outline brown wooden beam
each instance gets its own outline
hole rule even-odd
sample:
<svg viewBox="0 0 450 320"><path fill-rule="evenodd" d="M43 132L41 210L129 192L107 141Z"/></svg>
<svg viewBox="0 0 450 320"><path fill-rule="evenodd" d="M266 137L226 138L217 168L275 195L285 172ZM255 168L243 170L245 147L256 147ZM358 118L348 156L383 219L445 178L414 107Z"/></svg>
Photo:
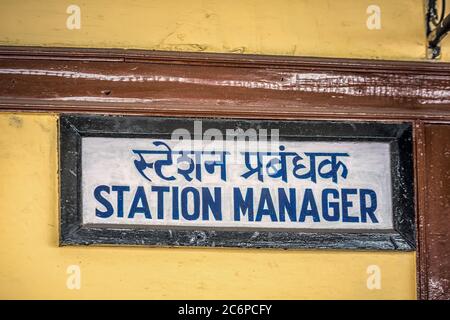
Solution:
<svg viewBox="0 0 450 320"><path fill-rule="evenodd" d="M420 119L443 120L450 119L450 64L440 64L421 62L401 62L346 59L327 59L218 54L180 53L115 50L19 48L1 48L0 53L0 108L12 110L146 114L157 115L242 117L261 118L363 118L415 120Z"/></svg>

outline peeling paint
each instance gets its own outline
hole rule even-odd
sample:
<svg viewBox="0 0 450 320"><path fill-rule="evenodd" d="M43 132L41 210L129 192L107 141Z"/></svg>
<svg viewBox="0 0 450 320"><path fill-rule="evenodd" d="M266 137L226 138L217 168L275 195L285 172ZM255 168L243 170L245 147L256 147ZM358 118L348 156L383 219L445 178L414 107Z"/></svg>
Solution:
<svg viewBox="0 0 450 320"><path fill-rule="evenodd" d="M9 119L9 126L17 128L21 128L23 125L23 121L20 117L14 116L10 116Z"/></svg>

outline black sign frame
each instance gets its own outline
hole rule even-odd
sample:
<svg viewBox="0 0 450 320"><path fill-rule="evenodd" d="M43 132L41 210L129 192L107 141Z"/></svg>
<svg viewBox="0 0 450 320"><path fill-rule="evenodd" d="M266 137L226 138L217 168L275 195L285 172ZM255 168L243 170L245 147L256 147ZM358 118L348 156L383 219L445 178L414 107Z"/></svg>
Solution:
<svg viewBox="0 0 450 320"><path fill-rule="evenodd" d="M416 236L415 221L412 126L409 122L397 122L385 123L379 122L307 120L258 120L149 117L133 116L64 114L60 116L59 131L60 183L60 245L122 245L220 247L268 248L345 249L378 250L397 250L408 251L415 250ZM280 140L311 141L385 141L390 143L391 158L393 218L394 229L387 231L370 231L358 230L341 232L332 230L322 231L279 231L217 230L213 228L154 228L139 226L87 226L82 223L81 160L81 142L83 137L149 137L168 138L174 129L181 128L192 129L194 120L202 120L203 131L209 128L223 129L240 128L244 130L251 128L276 128L280 130Z"/></svg>

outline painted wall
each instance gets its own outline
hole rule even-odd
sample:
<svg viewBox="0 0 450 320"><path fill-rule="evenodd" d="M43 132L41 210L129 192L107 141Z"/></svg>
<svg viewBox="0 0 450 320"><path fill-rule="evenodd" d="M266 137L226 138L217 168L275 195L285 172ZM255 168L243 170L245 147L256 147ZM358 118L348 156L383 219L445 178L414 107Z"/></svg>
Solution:
<svg viewBox="0 0 450 320"><path fill-rule="evenodd" d="M286 250L185 248L82 247L58 247L58 202L57 115L0 113L0 214L0 298L158 298L188 299L203 298L242 298L263 299L275 298L300 299L323 298L412 299L416 298L415 253ZM66 282L72 280L66 270L72 265L79 266L81 273L81 289L69 289ZM373 265L379 266L381 274L381 289L368 289L367 282L370 276L367 272Z"/></svg>
<svg viewBox="0 0 450 320"><path fill-rule="evenodd" d="M412 299L416 298L415 253L281 250L266 250L97 247L58 247L57 114L14 114L0 113L0 258L0 298L262 298L396 298ZM190 0L183 1L109 0L46 0L36 1L2 0L0 4L0 45L22 45L111 48L133 48L163 50L219 52L363 58L416 60L425 59L424 9L422 0L339 0L272 0L268 1L248 0L212 1ZM367 9L373 3L381 8L381 29L369 30L367 26ZM81 11L81 29L67 29L67 20L72 15L65 12L70 4L77 4ZM81 273L81 288L72 290L66 286L69 266L79 266ZM379 266L381 273L381 289L369 290L367 269L374 265ZM450 43L447 39L442 58L450 60Z"/></svg>
<svg viewBox="0 0 450 320"><path fill-rule="evenodd" d="M345 57L416 60L425 58L425 33L424 0L263 0L207 0L152 0L5 0L0 2L0 45L64 46L110 48L136 48L158 50L225 52L309 56ZM76 11L71 11L70 4L76 5L80 10L80 29L68 29L76 26ZM380 21L378 25L375 14L379 8ZM446 52L445 58L450 58Z"/></svg>

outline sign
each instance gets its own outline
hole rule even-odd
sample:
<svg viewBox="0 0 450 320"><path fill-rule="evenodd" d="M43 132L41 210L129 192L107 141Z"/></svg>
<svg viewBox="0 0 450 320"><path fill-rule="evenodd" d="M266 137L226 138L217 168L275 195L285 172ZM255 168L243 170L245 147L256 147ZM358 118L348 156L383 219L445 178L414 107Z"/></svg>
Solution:
<svg viewBox="0 0 450 320"><path fill-rule="evenodd" d="M414 221L408 154L402 164L401 148L405 148L405 138L399 138L399 132L410 134L405 124L247 121L201 120L197 119L183 120L155 118L89 117L90 128L79 128L75 137L70 132L75 127L83 127L83 117L63 117L61 132L62 147L69 147L72 140L76 159L67 160L67 155L61 154L62 171L62 196L68 192L64 187L65 176L71 180L73 189L68 201L61 203L62 232L70 227L70 221L64 221L64 215L69 209L66 204L73 202L71 217L82 239L75 237L75 244L92 243L132 244L285 247L347 247L410 250L412 245L413 228L401 221ZM360 126L361 132L355 131L354 125ZM118 129L114 132L110 132L111 125ZM64 130L64 122L72 124Z"/></svg>
<svg viewBox="0 0 450 320"><path fill-rule="evenodd" d="M253 145L234 141L213 148L206 143L178 143L169 139L162 140L156 139L87 137L82 139L82 175L83 223L88 224L201 227L268 229L380 229L387 230L393 228L391 193L390 148L388 142L284 142L279 144L278 151L260 150L257 143Z"/></svg>

